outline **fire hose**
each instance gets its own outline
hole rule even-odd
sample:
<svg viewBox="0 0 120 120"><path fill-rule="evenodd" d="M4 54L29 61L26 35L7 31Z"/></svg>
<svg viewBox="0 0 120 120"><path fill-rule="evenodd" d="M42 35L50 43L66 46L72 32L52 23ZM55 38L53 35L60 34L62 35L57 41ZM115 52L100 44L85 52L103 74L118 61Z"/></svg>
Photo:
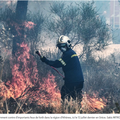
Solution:
<svg viewBox="0 0 120 120"><path fill-rule="evenodd" d="M50 66L51 68L55 70L58 74L64 78L64 77L57 69L52 66ZM41 53L40 55L39 51L36 51L36 54L41 58L42 58Z"/></svg>

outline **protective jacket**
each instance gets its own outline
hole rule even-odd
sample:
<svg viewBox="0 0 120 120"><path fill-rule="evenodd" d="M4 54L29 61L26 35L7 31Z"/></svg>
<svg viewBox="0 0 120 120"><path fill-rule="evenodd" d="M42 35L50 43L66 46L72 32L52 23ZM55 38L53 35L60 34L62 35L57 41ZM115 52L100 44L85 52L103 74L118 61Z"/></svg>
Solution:
<svg viewBox="0 0 120 120"><path fill-rule="evenodd" d="M58 68L62 67L65 77L65 79L64 77L65 83L71 84L69 83L75 83L84 82L83 74L82 71L81 66L77 55L70 47L67 51L63 52L63 54L61 58L57 60L53 61L51 61L47 59L46 58L44 62L47 64L56 68Z"/></svg>

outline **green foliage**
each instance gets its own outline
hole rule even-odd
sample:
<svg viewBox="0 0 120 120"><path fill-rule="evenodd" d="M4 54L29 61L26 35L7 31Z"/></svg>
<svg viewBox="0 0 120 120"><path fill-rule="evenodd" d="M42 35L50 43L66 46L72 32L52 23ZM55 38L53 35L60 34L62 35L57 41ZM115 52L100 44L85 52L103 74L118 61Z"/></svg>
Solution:
<svg viewBox="0 0 120 120"><path fill-rule="evenodd" d="M13 35L11 34L12 28L11 23L15 18L15 14L14 10L9 7L5 6L5 10L1 9L0 10L0 15L1 29L0 43L2 48L4 48L11 49L12 47L12 43Z"/></svg>
<svg viewBox="0 0 120 120"><path fill-rule="evenodd" d="M80 56L86 55L86 59L88 60L91 55L92 51L96 50L100 50L102 49L109 44L109 40L110 36L109 29L105 22L100 18L100 16L96 10L94 6L94 2L78 2L80 3L66 5L65 2L56 2L51 5L52 18L48 19L46 26L47 26L48 30L57 35L58 36L63 35L61 34L70 36L73 46L73 47L77 45L78 44L83 44L83 54Z"/></svg>
<svg viewBox="0 0 120 120"><path fill-rule="evenodd" d="M9 22L11 21L9 20L14 20L15 18L15 10L13 9L14 7L13 6L7 7L9 6L5 6L5 10L1 9L0 10L0 14L1 18L0 16L0 21Z"/></svg>
<svg viewBox="0 0 120 120"><path fill-rule="evenodd" d="M26 30L25 35L26 33L27 39L26 37L26 42L29 43L30 47L31 53L34 54L34 52L36 49L38 45L38 43L42 40L40 39L41 33L44 27L43 26L45 18L44 18L43 14L38 12L39 13L33 14L32 15L30 11L27 15L27 21L30 21L34 23L34 28L30 29L31 30Z"/></svg>
<svg viewBox="0 0 120 120"><path fill-rule="evenodd" d="M46 24L47 24L46 26L48 29L49 30L52 32L53 32L59 36L63 34L64 35L69 35L74 28L76 19L75 19L78 15L78 8L72 6L72 3L70 8L70 6L65 7L67 6L65 4L64 2L60 3L62 2L54 2L51 6L50 11L51 9L52 15L52 20L51 18L49 19L48 20Z"/></svg>
<svg viewBox="0 0 120 120"><path fill-rule="evenodd" d="M80 56L84 56L82 55L86 54L86 60L88 60L88 62L91 55L92 51L104 49L104 47L108 45L109 44L109 40L110 36L109 29L105 22L100 18L100 16L96 10L94 6L94 2L87 2L89 3L84 2L78 5L78 8L79 6L81 13L80 11L80 16L78 20L79 21L77 25L78 26L77 29L78 42L80 39L84 45L83 50L83 54Z"/></svg>
<svg viewBox="0 0 120 120"><path fill-rule="evenodd" d="M32 29L29 31L27 31L28 38L29 37L32 39L36 39L41 32L43 27L42 27L44 22L44 18L45 19L42 13L39 13L39 12L35 14L31 14L31 13L30 11L27 15L27 21L31 21L35 24L33 29Z"/></svg>

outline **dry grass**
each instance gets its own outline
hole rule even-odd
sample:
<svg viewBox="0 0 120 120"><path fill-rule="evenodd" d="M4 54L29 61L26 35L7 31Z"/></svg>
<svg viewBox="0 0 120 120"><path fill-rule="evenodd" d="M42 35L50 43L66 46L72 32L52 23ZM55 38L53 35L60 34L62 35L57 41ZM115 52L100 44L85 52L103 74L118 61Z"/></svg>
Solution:
<svg viewBox="0 0 120 120"><path fill-rule="evenodd" d="M114 65L111 64L106 61L102 61L99 63L93 64L94 66L90 70L86 68L84 69L90 71L86 71L82 72L87 74L83 75L85 76L85 82L86 89L84 89L84 91L88 91L88 96L85 92L83 95L83 100L81 104L80 103L79 99L73 100L72 97L69 101L66 98L64 102L61 101L61 105L59 106L56 105L54 108L50 103L48 106L40 105L38 105L34 103L30 104L28 101L29 97L25 97L27 98L23 100L17 99L13 99L13 101L12 101L8 99L0 98L0 113L13 113L17 114L24 113L24 114L31 113L69 113L74 114L87 113L120 113L120 109L119 104L118 105L117 103L115 107L115 101L119 103L119 97L116 91L117 90L119 94L119 89L114 90L113 88L116 88L117 84L118 86L119 87L118 81L119 79L119 75L118 77L114 77L114 76L109 74L109 71L112 71L113 74L115 69L118 73L119 72L117 68L113 67ZM100 94L102 96L109 97L105 94L107 93L111 96L110 100L111 100L109 104L107 106L103 99L95 96L89 96L93 91L98 91ZM41 63L40 63L38 68L40 69L39 72L42 72L42 77L46 76L46 72L50 71L49 65L48 67L49 69L45 68L45 65ZM61 79L57 74L52 71L57 77L56 78L57 81L61 80ZM117 83L115 84L113 84L113 80L114 78L114 83ZM111 104L111 103L114 103L113 107ZM97 73L98 70L100 74ZM105 88L110 88L108 89L104 89ZM115 91L116 93L112 92ZM100 66L97 65L99 64ZM103 89L100 91L99 90ZM115 100L117 99L118 101ZM102 105L103 107L100 106ZM94 88L93 86L94 84ZM96 103L95 101L96 99ZM81 105L82 103L82 107ZM13 109L14 107L14 111Z"/></svg>
<svg viewBox="0 0 120 120"><path fill-rule="evenodd" d="M8 113L21 114L19 113L26 114L30 113L34 114L41 113L51 114L49 113L56 114L54 113L67 114L82 114L86 113L84 114L94 113L105 113L105 111L103 112L103 111L106 106L106 105L105 101L101 98L95 98L95 96L90 97L90 96L85 93L84 92L82 101L80 104L80 100L76 98L76 100L74 100L71 98L70 97L69 102L67 98L66 98L63 103L63 101L61 101L61 105L53 107L54 106L50 104L46 107L45 105L38 105L34 103L31 104L27 103L27 99L23 100L17 100L11 99L13 100L7 100L0 102L0 105L2 106L2 110L1 108L0 113L5 113L10 114ZM115 113L114 109L112 113L114 112Z"/></svg>
<svg viewBox="0 0 120 120"><path fill-rule="evenodd" d="M73 101L72 96L68 102L68 99L67 98L65 99L61 106L61 113L65 113L69 114L68 113L72 114L76 113L74 114L81 113L81 105L78 99L74 100Z"/></svg>

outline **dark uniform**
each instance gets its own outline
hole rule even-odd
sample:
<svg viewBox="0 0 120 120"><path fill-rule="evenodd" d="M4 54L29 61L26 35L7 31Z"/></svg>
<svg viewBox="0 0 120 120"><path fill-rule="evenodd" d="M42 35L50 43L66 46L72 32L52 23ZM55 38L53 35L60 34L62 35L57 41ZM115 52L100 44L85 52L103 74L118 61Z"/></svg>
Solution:
<svg viewBox="0 0 120 120"><path fill-rule="evenodd" d="M84 80L81 67L80 64L77 54L76 54L70 47L67 51L63 52L63 54L61 58L59 60L51 61L45 58L45 57L43 58L45 63L56 68L58 68L62 67L65 77L64 80L65 80L65 84L63 86L61 90L61 99L62 97L63 101L66 96L70 97L70 95L73 99L77 99L76 98L77 93L81 99L82 95L81 97L81 91L83 87Z"/></svg>

